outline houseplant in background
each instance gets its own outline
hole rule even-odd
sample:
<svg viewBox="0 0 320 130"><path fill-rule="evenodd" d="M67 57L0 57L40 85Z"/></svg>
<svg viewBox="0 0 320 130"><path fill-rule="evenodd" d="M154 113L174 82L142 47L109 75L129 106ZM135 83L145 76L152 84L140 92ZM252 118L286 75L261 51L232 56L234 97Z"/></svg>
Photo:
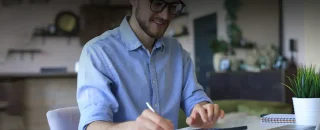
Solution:
<svg viewBox="0 0 320 130"><path fill-rule="evenodd" d="M229 67L231 66L232 70L237 69L237 65L238 61L235 57L236 49L251 49L255 48L255 43L251 42L248 41L243 38L242 31L239 25L237 24L238 14L241 9L242 5L242 0L224 0L224 8L227 12L226 16L226 20L225 18L227 25L226 29L227 35L228 40L221 39L217 39L215 38L210 44L210 48L212 49L213 55L213 65L214 69L217 73L218 72L222 71L219 69L222 60L225 61L226 59L229 63Z"/></svg>
<svg viewBox="0 0 320 130"><path fill-rule="evenodd" d="M220 64L220 60L227 57L229 52L230 52L231 46L232 45L228 43L228 42L224 40L219 40L217 39L213 41L210 45L211 50L214 52L213 55L213 66L215 71L218 72L221 70L219 68Z"/></svg>
<svg viewBox="0 0 320 130"><path fill-rule="evenodd" d="M236 22L237 20L237 14L240 9L241 5L241 0L225 0L224 3L224 7L227 12L226 19L227 25L227 29L228 41L224 40L217 39L213 40L214 41L210 43L210 48L212 49L213 53L213 66L215 71L217 72L222 71L218 68L220 68L220 63L222 59L228 59L228 56L230 56L230 54L234 54L234 52L232 46L236 44L234 43L240 43L240 39L242 38L242 33L240 28L237 24ZM231 62L230 60L229 58L229 62Z"/></svg>
<svg viewBox="0 0 320 130"><path fill-rule="evenodd" d="M289 85L283 84L284 85L290 89L293 93L295 97L291 98L293 99L294 110L296 119L296 123L299 125L318 125L320 122L320 81L319 76L316 72L315 70L315 66L311 65L309 66L305 66L299 67L297 71L297 75L293 75L293 77L292 78L288 77L290 83Z"/></svg>

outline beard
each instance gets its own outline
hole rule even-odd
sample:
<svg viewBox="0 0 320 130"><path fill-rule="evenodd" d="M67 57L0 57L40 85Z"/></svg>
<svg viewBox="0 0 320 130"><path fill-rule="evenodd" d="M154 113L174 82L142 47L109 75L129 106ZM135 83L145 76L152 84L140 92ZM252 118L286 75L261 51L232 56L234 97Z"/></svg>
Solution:
<svg viewBox="0 0 320 130"><path fill-rule="evenodd" d="M141 29L150 37L157 39L161 38L164 34L167 28L168 28L169 22L169 21L164 19L152 16L147 20L143 20L139 14L141 14L139 8L140 7L138 7L135 13L136 19ZM159 21L159 22L164 24L165 25L161 30L161 28L156 31L157 30L152 30L150 26L151 26L150 24L154 21ZM156 24L155 22L154 24Z"/></svg>

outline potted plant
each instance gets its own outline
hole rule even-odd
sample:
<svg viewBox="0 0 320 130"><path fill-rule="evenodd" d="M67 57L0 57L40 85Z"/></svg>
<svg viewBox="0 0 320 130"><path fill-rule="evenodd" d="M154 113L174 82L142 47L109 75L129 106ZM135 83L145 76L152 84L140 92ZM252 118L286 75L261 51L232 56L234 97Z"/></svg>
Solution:
<svg viewBox="0 0 320 130"><path fill-rule="evenodd" d="M292 78L288 77L290 84L291 85L284 85L292 91L295 97L291 98L293 99L293 103L296 121L297 125L318 125L320 121L320 81L319 76L316 72L315 70L315 66L311 65L312 66L303 66L298 68L297 71L297 75L293 75L293 77Z"/></svg>
<svg viewBox="0 0 320 130"><path fill-rule="evenodd" d="M220 60L227 57L228 56L228 52L229 52L231 48L229 43L224 40L219 40L217 39L213 41L210 45L210 47L213 53L213 67L216 72L219 72L220 70L219 68L220 64Z"/></svg>

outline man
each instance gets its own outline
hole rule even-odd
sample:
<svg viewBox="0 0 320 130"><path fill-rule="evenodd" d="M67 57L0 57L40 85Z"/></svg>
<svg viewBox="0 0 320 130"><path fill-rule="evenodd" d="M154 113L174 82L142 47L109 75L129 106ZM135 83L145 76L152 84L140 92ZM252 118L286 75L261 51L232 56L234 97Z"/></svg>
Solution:
<svg viewBox="0 0 320 130"><path fill-rule="evenodd" d="M182 108L188 117L185 122L192 127L203 128L209 128L213 126L219 118L224 118L224 112L206 96L202 88L197 82L192 62L188 54L174 38L162 37L172 19L182 11L185 5L181 0L130 0L132 7L132 15L125 17L120 26L97 37L88 42L83 49L80 59L80 68L78 74L78 80L77 99L81 115L79 130L170 130L177 129L179 109ZM151 102L154 112L148 109L146 102Z"/></svg>

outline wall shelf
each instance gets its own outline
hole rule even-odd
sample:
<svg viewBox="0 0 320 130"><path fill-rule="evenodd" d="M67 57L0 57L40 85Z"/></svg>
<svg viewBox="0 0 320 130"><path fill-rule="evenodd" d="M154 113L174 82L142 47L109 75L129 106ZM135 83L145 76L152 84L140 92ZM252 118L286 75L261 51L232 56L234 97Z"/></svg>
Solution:
<svg viewBox="0 0 320 130"><path fill-rule="evenodd" d="M20 59L22 60L24 59L24 55L26 54L30 54L31 56L31 60L35 59L34 58L34 55L37 54L42 53L43 51L39 49L9 49L8 51L8 55L15 54L15 53L19 53L20 55Z"/></svg>
<svg viewBox="0 0 320 130"><path fill-rule="evenodd" d="M66 73L0 73L0 80L11 79L18 79L35 78L75 78L77 77L77 73L75 72L70 72Z"/></svg>
<svg viewBox="0 0 320 130"><path fill-rule="evenodd" d="M34 33L32 36L32 38L39 37L43 38L42 39L42 43L45 44L46 40L46 38L51 38L49 37L54 38L67 38L67 43L70 44L71 42L71 38L75 38L80 36L78 35L69 35L59 34L43 33Z"/></svg>
<svg viewBox="0 0 320 130"><path fill-rule="evenodd" d="M43 33L34 33L33 36L36 37L78 37L78 35L69 35L57 34Z"/></svg>

